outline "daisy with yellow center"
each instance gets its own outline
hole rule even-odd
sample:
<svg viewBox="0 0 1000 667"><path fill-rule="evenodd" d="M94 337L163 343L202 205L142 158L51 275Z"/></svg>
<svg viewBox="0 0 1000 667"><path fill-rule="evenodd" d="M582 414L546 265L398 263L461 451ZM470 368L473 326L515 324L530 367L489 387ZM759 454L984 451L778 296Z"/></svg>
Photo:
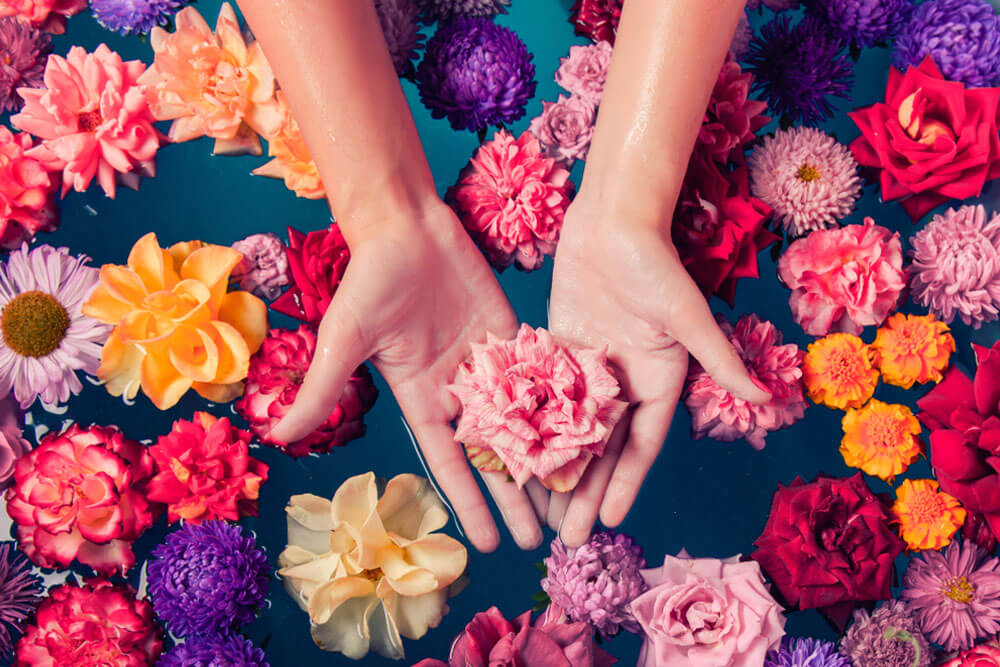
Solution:
<svg viewBox="0 0 1000 667"><path fill-rule="evenodd" d="M966 512L955 497L939 490L938 482L928 479L921 480L905 480L896 492L896 500L891 509L893 523L899 524L900 535L910 550L938 550L947 545L964 522L966 517ZM961 601L958 596L964 595L968 585L962 577L963 586L953 586L953 594L947 596L957 601Z"/></svg>
<svg viewBox="0 0 1000 667"><path fill-rule="evenodd" d="M956 351L956 344L947 324L936 319L933 314L921 316L896 313L879 329L872 347L874 363L881 369L883 379L888 383L908 389L915 383L940 382L944 371L948 366L951 354Z"/></svg>
<svg viewBox="0 0 1000 667"><path fill-rule="evenodd" d="M878 382L879 372L872 366L870 349L858 336L835 332L810 344L802 366L803 380L810 398L816 403L837 409L857 408L864 404L873 394Z"/></svg>
<svg viewBox="0 0 1000 667"><path fill-rule="evenodd" d="M842 420L843 435L840 451L847 465L860 469L867 474L891 481L895 476L904 472L919 456L922 451L922 444L919 436L921 429L919 422L906 405L887 404L874 398L861 409L848 409Z"/></svg>

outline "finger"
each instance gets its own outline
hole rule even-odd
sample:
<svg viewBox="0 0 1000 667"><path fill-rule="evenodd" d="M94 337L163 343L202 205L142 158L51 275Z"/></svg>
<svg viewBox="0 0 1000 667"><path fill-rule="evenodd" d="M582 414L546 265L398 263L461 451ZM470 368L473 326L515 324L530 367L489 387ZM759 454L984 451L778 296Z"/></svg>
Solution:
<svg viewBox="0 0 1000 667"><path fill-rule="evenodd" d="M551 492L550 497L547 515L547 522L549 527L554 531L558 532L572 495L570 492Z"/></svg>
<svg viewBox="0 0 1000 667"><path fill-rule="evenodd" d="M541 528L533 506L525 490L517 488L516 484L508 480L508 475L504 472L479 472L490 492L515 542L522 550L534 550L541 544L542 536Z"/></svg>
<svg viewBox="0 0 1000 667"><path fill-rule="evenodd" d="M548 509L550 492L536 479L532 479L526 484L525 489L533 506L538 520L540 524L544 524L547 520Z"/></svg>
<svg viewBox="0 0 1000 667"><path fill-rule="evenodd" d="M625 438L628 433L628 420L621 420L613 431L603 456L591 462L586 472L573 492L571 500L559 529L559 535L564 544L572 548L578 547L585 543L589 538L598 515L604 495L623 447Z"/></svg>

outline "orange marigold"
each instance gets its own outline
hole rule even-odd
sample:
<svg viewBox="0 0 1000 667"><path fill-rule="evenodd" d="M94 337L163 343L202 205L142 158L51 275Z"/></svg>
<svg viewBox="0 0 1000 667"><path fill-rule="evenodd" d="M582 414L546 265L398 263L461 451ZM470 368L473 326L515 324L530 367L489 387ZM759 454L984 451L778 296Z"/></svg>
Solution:
<svg viewBox="0 0 1000 667"><path fill-rule="evenodd" d="M839 409L856 408L864 404L873 394L878 381L879 374L872 364L870 349L858 336L845 333L834 333L826 336L810 344L802 366L803 380L810 398L816 403Z"/></svg>
<svg viewBox="0 0 1000 667"><path fill-rule="evenodd" d="M877 331L876 339L872 345L873 361L880 368L883 378L887 383L909 389L915 383L940 382L949 363L951 353L955 352L956 344L947 324L938 320L931 314L921 316L896 313Z"/></svg>
<svg viewBox="0 0 1000 667"><path fill-rule="evenodd" d="M921 480L906 480L896 491L896 500L891 509L892 522L898 524L901 536L910 550L937 550L946 546L965 521L966 512L955 497L938 490L939 485L935 480L923 479Z"/></svg>
<svg viewBox="0 0 1000 667"><path fill-rule="evenodd" d="M886 480L891 480L917 459L922 450L922 443L919 436L921 431L920 424L909 408L904 405L885 403L873 398L861 409L848 409L842 420L843 435L840 451L847 465L859 469L868 474Z"/></svg>

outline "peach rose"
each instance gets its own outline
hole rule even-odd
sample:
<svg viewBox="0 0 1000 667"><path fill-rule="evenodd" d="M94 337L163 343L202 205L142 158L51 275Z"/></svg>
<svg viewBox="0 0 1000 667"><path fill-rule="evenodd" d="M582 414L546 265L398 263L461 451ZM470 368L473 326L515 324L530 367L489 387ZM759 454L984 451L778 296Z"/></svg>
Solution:
<svg viewBox="0 0 1000 667"><path fill-rule="evenodd" d="M283 180L287 188L303 198L318 199L325 197L325 190L319 176L317 167L306 146L297 122L292 115L280 89L276 94L276 99L281 110L282 121L278 131L265 137L268 142L268 155L274 159L251 172L254 174Z"/></svg>

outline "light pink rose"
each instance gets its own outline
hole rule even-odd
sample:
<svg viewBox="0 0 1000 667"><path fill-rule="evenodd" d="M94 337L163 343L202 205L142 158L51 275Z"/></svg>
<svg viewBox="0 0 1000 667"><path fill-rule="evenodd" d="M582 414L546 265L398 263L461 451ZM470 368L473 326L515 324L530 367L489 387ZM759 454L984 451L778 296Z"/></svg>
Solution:
<svg viewBox="0 0 1000 667"><path fill-rule="evenodd" d="M599 104L605 84L613 50L612 45L607 41L600 41L596 43L583 46L571 46L568 57L561 58L561 64L555 75L556 83L571 93L595 104Z"/></svg>
<svg viewBox="0 0 1000 667"><path fill-rule="evenodd" d="M23 413L12 395L0 400L0 492L10 485L14 470L14 465L19 458L31 450L31 445L22 435L23 421Z"/></svg>
<svg viewBox="0 0 1000 667"><path fill-rule="evenodd" d="M586 158L593 133L596 116L596 108L594 104L581 97L575 95L568 98L560 95L556 103L543 101L543 113L531 121L529 131L536 136L543 147L547 157L568 162Z"/></svg>

